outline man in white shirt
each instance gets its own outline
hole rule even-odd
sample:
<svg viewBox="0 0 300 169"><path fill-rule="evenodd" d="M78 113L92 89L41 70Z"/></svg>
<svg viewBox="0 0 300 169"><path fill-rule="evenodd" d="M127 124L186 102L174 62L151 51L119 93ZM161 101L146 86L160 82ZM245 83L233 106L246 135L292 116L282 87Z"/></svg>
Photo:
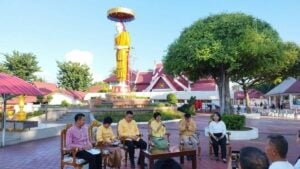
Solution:
<svg viewBox="0 0 300 169"><path fill-rule="evenodd" d="M268 138L265 149L267 156L272 163L271 164L269 168L270 169L294 169L294 167L288 162L286 158L288 150L288 143L286 139L281 135L269 135Z"/></svg>

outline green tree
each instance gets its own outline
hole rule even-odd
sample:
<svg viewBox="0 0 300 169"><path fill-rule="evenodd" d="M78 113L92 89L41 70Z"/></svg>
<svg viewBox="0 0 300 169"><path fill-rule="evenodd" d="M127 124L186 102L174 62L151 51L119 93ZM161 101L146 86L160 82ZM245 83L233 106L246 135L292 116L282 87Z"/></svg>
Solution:
<svg viewBox="0 0 300 169"><path fill-rule="evenodd" d="M242 13L222 13L224 14L213 15L197 21L183 31L178 39L177 39L169 46L167 54L164 58L164 67L167 72L175 75L184 74L188 76L190 80L196 81L200 78L212 77L217 82L220 99L220 111L229 113L231 112L229 83L230 79L235 76L239 78L248 76L248 74L240 75L239 73L244 74L247 69L245 68L250 68L251 72L258 66L262 65L266 66L274 61L275 62L280 54L281 46L281 40L279 37L277 32L267 23L261 20ZM257 64L257 60L261 57L270 57L270 59L262 59L263 63ZM256 63L252 65L252 60Z"/></svg>
<svg viewBox="0 0 300 169"><path fill-rule="evenodd" d="M97 92L104 92L105 93L110 91L110 89L109 84L103 81L99 82L94 83L94 85L100 86L101 89Z"/></svg>
<svg viewBox="0 0 300 169"><path fill-rule="evenodd" d="M44 100L44 96L37 96L37 102L41 104L42 104Z"/></svg>
<svg viewBox="0 0 300 169"><path fill-rule="evenodd" d="M35 55L32 53L22 53L17 51L13 51L12 54L5 54L5 60L3 65L7 71L27 81L33 81L37 78L35 74L36 72L40 71L40 67L38 66L38 62Z"/></svg>
<svg viewBox="0 0 300 169"><path fill-rule="evenodd" d="M61 87L73 90L86 90L90 85L92 81L92 76L90 72L90 70L88 66L84 64L82 66L80 63L68 62L57 62L57 63L59 70L57 78L58 80L58 85Z"/></svg>
<svg viewBox="0 0 300 169"><path fill-rule="evenodd" d="M175 105L177 102L177 98L175 94L173 93L171 93L167 95L167 99L168 103L173 104L171 105Z"/></svg>
<svg viewBox="0 0 300 169"><path fill-rule="evenodd" d="M53 100L53 96L52 95L48 95L46 98L47 100L47 104L48 104Z"/></svg>

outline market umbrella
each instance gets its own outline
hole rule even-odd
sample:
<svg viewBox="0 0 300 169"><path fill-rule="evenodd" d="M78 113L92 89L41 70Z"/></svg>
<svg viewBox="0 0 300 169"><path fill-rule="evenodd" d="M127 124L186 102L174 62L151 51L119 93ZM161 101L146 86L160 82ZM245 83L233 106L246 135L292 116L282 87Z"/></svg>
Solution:
<svg viewBox="0 0 300 169"><path fill-rule="evenodd" d="M2 146L6 145L5 144L5 138L6 118L6 104L7 100L8 100L19 95L23 95L38 96L43 94L38 90L38 89L28 82L25 81L15 76L6 74L4 73L0 73L0 93L3 100L3 106L2 125Z"/></svg>

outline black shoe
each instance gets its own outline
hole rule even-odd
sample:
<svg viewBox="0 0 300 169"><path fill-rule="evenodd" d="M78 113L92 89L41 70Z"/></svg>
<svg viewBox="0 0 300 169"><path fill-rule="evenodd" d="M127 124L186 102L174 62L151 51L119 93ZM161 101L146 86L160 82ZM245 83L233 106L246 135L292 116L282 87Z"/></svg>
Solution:
<svg viewBox="0 0 300 169"><path fill-rule="evenodd" d="M187 160L190 161L192 160L192 157L191 156L187 156Z"/></svg>
<svg viewBox="0 0 300 169"><path fill-rule="evenodd" d="M133 163L131 163L130 167L131 165L131 169L135 169L135 164Z"/></svg>

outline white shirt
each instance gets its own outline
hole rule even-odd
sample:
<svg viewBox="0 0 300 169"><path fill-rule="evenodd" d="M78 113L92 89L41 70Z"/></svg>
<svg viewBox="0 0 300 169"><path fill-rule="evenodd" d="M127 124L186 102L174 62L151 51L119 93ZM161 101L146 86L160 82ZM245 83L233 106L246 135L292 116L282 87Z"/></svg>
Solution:
<svg viewBox="0 0 300 169"><path fill-rule="evenodd" d="M294 167L287 161L276 161L274 162L270 165L269 169L294 169Z"/></svg>
<svg viewBox="0 0 300 169"><path fill-rule="evenodd" d="M209 124L209 132L213 134L214 133L224 133L222 134L226 135L226 126L224 122L222 121L217 122L213 121L212 120Z"/></svg>
<svg viewBox="0 0 300 169"><path fill-rule="evenodd" d="M300 169L300 160L299 158L294 166L295 169Z"/></svg>

